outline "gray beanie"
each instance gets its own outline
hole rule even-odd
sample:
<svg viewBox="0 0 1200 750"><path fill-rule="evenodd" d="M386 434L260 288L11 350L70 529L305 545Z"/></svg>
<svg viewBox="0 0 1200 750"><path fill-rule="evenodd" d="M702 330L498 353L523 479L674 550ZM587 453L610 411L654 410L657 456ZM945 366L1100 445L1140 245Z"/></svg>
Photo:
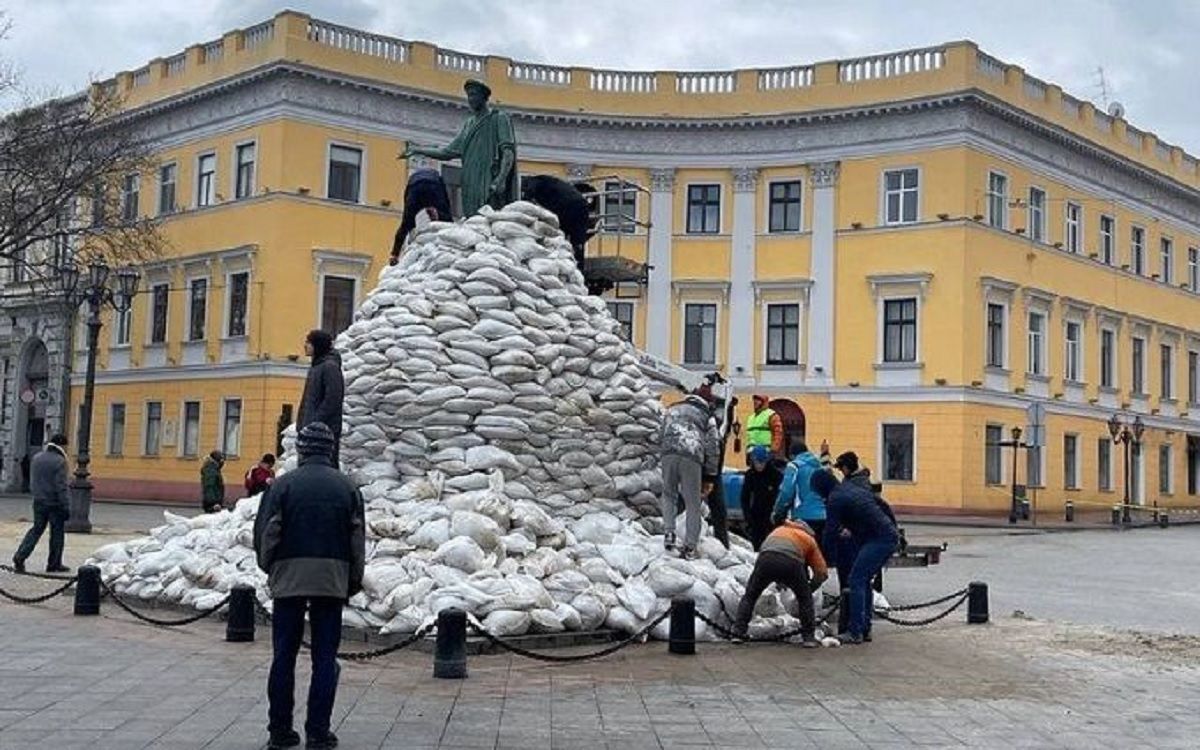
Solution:
<svg viewBox="0 0 1200 750"><path fill-rule="evenodd" d="M332 456L334 449L335 436L330 428L322 422L314 422L305 426L298 434L296 445L298 454L304 456L313 455Z"/></svg>

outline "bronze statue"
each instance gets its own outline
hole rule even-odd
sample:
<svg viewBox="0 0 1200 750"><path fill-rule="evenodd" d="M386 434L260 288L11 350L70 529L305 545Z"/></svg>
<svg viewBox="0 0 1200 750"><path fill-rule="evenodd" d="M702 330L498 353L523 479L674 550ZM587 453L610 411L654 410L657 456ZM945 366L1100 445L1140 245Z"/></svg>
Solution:
<svg viewBox="0 0 1200 750"><path fill-rule="evenodd" d="M487 106L492 90L482 81L471 79L465 82L464 88L472 114L451 143L442 149L409 143L399 158L421 155L440 160L459 158L462 164L462 208L464 216L472 216L485 204L497 209L518 199L518 177L516 169L516 139L510 116L503 111Z"/></svg>

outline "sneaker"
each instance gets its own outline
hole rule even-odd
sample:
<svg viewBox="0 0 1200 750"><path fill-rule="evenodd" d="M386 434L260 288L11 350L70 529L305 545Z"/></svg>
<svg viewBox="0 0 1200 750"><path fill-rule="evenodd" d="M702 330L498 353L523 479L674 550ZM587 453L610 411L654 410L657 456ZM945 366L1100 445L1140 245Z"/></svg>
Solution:
<svg viewBox="0 0 1200 750"><path fill-rule="evenodd" d="M686 546L681 549L679 557L684 560L690 560L696 558L696 547Z"/></svg>
<svg viewBox="0 0 1200 750"><path fill-rule="evenodd" d="M327 732L319 737L308 737L304 747L311 750L328 750L338 746L338 737L332 732Z"/></svg>
<svg viewBox="0 0 1200 750"><path fill-rule="evenodd" d="M666 533L664 536L664 547L667 552L673 551L676 546L676 535L673 533Z"/></svg>
<svg viewBox="0 0 1200 750"><path fill-rule="evenodd" d="M60 564L59 565L47 566L46 571L48 573L69 573L72 569L68 567Z"/></svg>
<svg viewBox="0 0 1200 750"><path fill-rule="evenodd" d="M12 560L13 569L18 573L25 573L26 571L24 561L18 559L14 557Z"/></svg>
<svg viewBox="0 0 1200 750"><path fill-rule="evenodd" d="M872 633L868 632L863 634L862 638L863 642L872 642L873 638L872 637Z"/></svg>
<svg viewBox="0 0 1200 750"><path fill-rule="evenodd" d="M819 648L822 644L813 636L807 636L802 639L801 646L802 648L811 649Z"/></svg>
<svg viewBox="0 0 1200 750"><path fill-rule="evenodd" d="M863 637L860 635L848 632L844 632L837 635L838 640L844 645L854 645L863 643Z"/></svg>
<svg viewBox="0 0 1200 750"><path fill-rule="evenodd" d="M736 644L741 644L745 643L747 637L747 632L745 629L735 628L732 632L730 639L731 643Z"/></svg>
<svg viewBox="0 0 1200 750"><path fill-rule="evenodd" d="M301 739L299 734L294 730L289 730L278 732L271 732L267 746L268 750L273 750L296 747L300 745Z"/></svg>

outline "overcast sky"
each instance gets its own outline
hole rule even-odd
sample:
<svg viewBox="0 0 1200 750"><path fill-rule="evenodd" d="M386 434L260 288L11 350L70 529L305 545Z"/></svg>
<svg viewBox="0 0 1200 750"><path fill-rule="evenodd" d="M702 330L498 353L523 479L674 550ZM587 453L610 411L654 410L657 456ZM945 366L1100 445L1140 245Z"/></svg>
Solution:
<svg viewBox="0 0 1200 750"><path fill-rule="evenodd" d="M387 0L190 0L180 3L133 0L0 0L14 25L0 52L21 68L25 81L41 90L75 91L91 78L140 67L153 57L174 54L190 44L219 37L224 31L264 21L287 6L322 19L401 38L423 40L464 51L499 54L525 61L636 69L709 69L785 65L971 39L991 54L1101 106L1104 102L1098 69L1103 67L1109 99L1122 102L1132 123L1200 155L1200 70L1195 48L1200 44L1200 0L827 0L820 2L793 0Z"/></svg>

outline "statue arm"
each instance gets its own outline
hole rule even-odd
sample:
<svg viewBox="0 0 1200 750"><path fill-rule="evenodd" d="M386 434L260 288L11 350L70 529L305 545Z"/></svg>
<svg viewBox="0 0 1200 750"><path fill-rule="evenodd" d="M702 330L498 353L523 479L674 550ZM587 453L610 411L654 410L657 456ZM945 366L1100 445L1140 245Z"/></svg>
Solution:
<svg viewBox="0 0 1200 750"><path fill-rule="evenodd" d="M515 167L515 153L513 148L501 146L500 155L500 165L497 176L491 187L493 192L502 192L507 182L512 171Z"/></svg>

